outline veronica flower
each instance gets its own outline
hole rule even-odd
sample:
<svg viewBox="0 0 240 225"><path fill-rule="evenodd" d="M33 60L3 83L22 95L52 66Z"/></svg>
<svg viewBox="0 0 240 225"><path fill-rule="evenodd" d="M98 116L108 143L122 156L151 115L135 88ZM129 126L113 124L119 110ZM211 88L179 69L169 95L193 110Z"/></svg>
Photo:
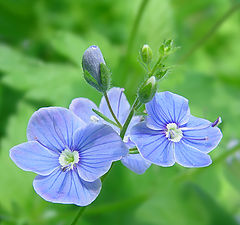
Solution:
<svg viewBox="0 0 240 225"><path fill-rule="evenodd" d="M67 109L58 107L41 108L33 114L28 124L27 133L28 142L13 147L10 151L10 157L18 167L26 171L31 171L38 174L33 183L35 191L43 198L48 201L57 203L74 204L81 206L89 205L99 194L101 187L101 182L99 178L108 171L111 165L112 161L118 160L123 156L127 154L127 149L118 134L109 126L102 124L91 124L87 125L79 118Z"/></svg>
<svg viewBox="0 0 240 225"><path fill-rule="evenodd" d="M142 156L153 163L162 166L172 166L176 162L181 165L187 167L202 167L210 165L212 161L208 153L216 147L222 138L222 134L219 128L216 127L219 120L212 123L207 120L195 117L190 114L190 110L188 104L188 100L178 95L168 92L156 93L152 101L146 104L146 110L148 115L145 122L139 123L132 128L130 137L137 146L138 149Z"/></svg>
<svg viewBox="0 0 240 225"><path fill-rule="evenodd" d="M103 120L94 113L92 109L98 110L110 119L114 121L114 119L111 114L108 108L105 98L103 97L100 103L99 109L93 102L85 98L77 98L73 100L70 106L70 110L74 112L81 119L87 123L94 121L100 123L108 123ZM124 124L130 111L130 106L124 93L123 94L124 89L120 88L111 88L107 94L112 108L117 118L122 125ZM150 162L144 160L140 154L129 154L120 160L125 166L136 173L140 174L144 173L146 169L150 166ZM140 122L140 116L134 116L126 132L124 140L129 149L135 146L133 142L130 139L129 132L132 126ZM120 133L120 129L112 124L109 124L116 132Z"/></svg>

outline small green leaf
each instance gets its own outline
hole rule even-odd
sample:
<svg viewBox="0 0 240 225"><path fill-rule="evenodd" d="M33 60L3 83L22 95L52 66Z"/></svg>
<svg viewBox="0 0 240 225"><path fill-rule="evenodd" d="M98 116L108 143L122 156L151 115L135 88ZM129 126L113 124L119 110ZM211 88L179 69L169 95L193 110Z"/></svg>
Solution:
<svg viewBox="0 0 240 225"><path fill-rule="evenodd" d="M102 87L98 84L97 80L93 78L87 70L84 70L84 78L88 84L95 88L96 89L101 92L103 92L103 91Z"/></svg>
<svg viewBox="0 0 240 225"><path fill-rule="evenodd" d="M103 90L106 91L109 89L111 80L111 73L108 67L103 63L100 64L101 83L102 83L101 85Z"/></svg>
<svg viewBox="0 0 240 225"><path fill-rule="evenodd" d="M119 124L117 124L113 121L108 118L100 112L94 109L91 110L107 122L110 123L119 128L122 128L117 125Z"/></svg>

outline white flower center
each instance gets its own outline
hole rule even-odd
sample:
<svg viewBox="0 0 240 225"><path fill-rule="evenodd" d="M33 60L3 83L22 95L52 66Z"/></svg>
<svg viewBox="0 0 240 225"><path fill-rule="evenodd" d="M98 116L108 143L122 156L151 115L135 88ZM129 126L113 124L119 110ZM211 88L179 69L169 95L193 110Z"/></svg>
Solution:
<svg viewBox="0 0 240 225"><path fill-rule="evenodd" d="M178 142L182 139L183 135L182 131L176 126L178 125L174 123L171 123L167 124L166 136L169 140L174 142Z"/></svg>
<svg viewBox="0 0 240 225"><path fill-rule="evenodd" d="M70 149L66 149L60 154L59 161L59 162L63 170L68 170L73 169L74 165L79 162L79 155L78 151L71 151Z"/></svg>

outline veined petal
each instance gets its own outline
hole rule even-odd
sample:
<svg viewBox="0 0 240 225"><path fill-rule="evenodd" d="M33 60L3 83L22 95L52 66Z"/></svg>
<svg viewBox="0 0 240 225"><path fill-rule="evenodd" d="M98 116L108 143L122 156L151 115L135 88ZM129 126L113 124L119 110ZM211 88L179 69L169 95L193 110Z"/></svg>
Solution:
<svg viewBox="0 0 240 225"><path fill-rule="evenodd" d="M157 130L153 130L148 127L147 127L145 121L134 126L131 130L130 135L131 139L136 145L139 151L143 157L144 158L153 163L158 165L167 167L168 166L172 166L175 162L173 147L173 143L169 141L166 137L165 133L162 132Z"/></svg>
<svg viewBox="0 0 240 225"><path fill-rule="evenodd" d="M93 102L86 98L76 98L75 100L74 98L69 107L70 110L82 120L86 123L88 123L92 122L91 117L94 116L98 118L98 116L91 110L93 109L98 110L97 106Z"/></svg>
<svg viewBox="0 0 240 225"><path fill-rule="evenodd" d="M205 167L211 164L212 163L211 159L209 155L202 152L195 148L183 143L184 142L178 142L177 144L176 142L174 146L175 150L175 154L176 162L181 165L185 167Z"/></svg>
<svg viewBox="0 0 240 225"><path fill-rule="evenodd" d="M146 109L148 114L147 119L147 126L153 129L162 129L169 123L175 123L180 126L188 122L190 114L190 110L188 106L188 100L181 96L174 94L170 92L162 92L160 93L156 93L156 94L153 99L153 100L146 104Z"/></svg>
<svg viewBox="0 0 240 225"><path fill-rule="evenodd" d="M127 129L126 133L124 137L124 142L128 148L134 148L135 146L135 145L131 140L130 136L130 132L133 126L134 126L138 123L140 122L141 118L140 116L133 116L133 117Z"/></svg>
<svg viewBox="0 0 240 225"><path fill-rule="evenodd" d="M79 151L79 160L78 171L81 178L87 181L93 181L105 174L110 168L112 162L120 159L128 153L128 150L118 134L109 126L104 124L90 124L82 129L77 130L74 136L74 149Z"/></svg>
<svg viewBox="0 0 240 225"><path fill-rule="evenodd" d="M61 151L67 147L65 146L71 147L74 132L79 128L85 126L85 123L75 115L69 110L61 107L48 107L46 108L42 108L35 112L32 116L29 122L27 130L27 136L29 141L37 141L41 144L49 149L57 152Z"/></svg>
<svg viewBox="0 0 240 225"><path fill-rule="evenodd" d="M123 88L119 88L113 87L115 88L110 89L107 94L112 108L117 118L122 125L123 125L128 115L130 108L130 106L124 93L123 94L124 89ZM114 121L114 119L111 114L107 105L107 103L104 97L102 97L101 102L99 108L102 113L110 119Z"/></svg>
<svg viewBox="0 0 240 225"><path fill-rule="evenodd" d="M210 121L192 116L190 116L190 118L183 131L183 139L184 143L196 148L205 153L207 153L216 148L220 141L222 137L222 133L218 127L212 127L211 124L212 124Z"/></svg>
<svg viewBox="0 0 240 225"><path fill-rule="evenodd" d="M133 116L130 122L125 135L129 135L130 133L130 129L131 131L132 127L139 123L141 120L141 116Z"/></svg>
<svg viewBox="0 0 240 225"><path fill-rule="evenodd" d="M139 154L128 154L128 155L122 158L121 160L122 164L128 168L129 169L138 174L142 174L150 167L151 163L146 160Z"/></svg>
<svg viewBox="0 0 240 225"><path fill-rule="evenodd" d="M55 203L74 204L81 206L85 206L89 204L94 201L100 192L101 188L101 182L99 178L93 182L87 182L81 179L76 170L64 171L60 169L57 169L47 176L37 176L34 181L33 184L35 191L44 199L51 202Z"/></svg>
<svg viewBox="0 0 240 225"><path fill-rule="evenodd" d="M11 158L18 167L26 171L30 171L41 175L47 175L49 174L58 167L59 167L59 163L58 160L59 154L50 151L46 148L37 142L35 141L31 141L17 145L10 150L10 156Z"/></svg>

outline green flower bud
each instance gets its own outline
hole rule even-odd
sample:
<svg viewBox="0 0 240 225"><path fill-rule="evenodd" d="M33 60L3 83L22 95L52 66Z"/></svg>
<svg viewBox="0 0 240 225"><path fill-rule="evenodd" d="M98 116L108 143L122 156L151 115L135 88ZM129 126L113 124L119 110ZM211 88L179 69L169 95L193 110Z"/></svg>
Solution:
<svg viewBox="0 0 240 225"><path fill-rule="evenodd" d="M85 80L92 86L98 90L98 91L103 92L107 91L110 85L111 74L109 69L107 67L102 54L101 51L98 46L91 46L84 52L82 60L82 64L84 75Z"/></svg>
<svg viewBox="0 0 240 225"><path fill-rule="evenodd" d="M145 104L146 103L150 101L151 101L155 94L157 90L157 84L155 76L151 76L148 80L145 81L139 89L138 92L138 97L140 102Z"/></svg>
<svg viewBox="0 0 240 225"><path fill-rule="evenodd" d="M149 45L145 44L142 48L140 53L141 55L142 60L145 64L149 64L152 60L153 56L152 50Z"/></svg>
<svg viewBox="0 0 240 225"><path fill-rule="evenodd" d="M173 48L173 40L169 39L169 40L164 41L162 45L160 46L159 51L160 55L164 56L169 54Z"/></svg>

